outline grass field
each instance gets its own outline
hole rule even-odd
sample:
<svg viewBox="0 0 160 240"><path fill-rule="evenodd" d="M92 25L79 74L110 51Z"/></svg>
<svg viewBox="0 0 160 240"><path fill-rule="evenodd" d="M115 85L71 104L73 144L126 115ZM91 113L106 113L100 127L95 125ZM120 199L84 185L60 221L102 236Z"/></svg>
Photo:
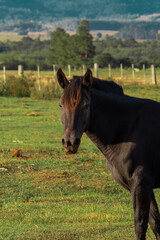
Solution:
<svg viewBox="0 0 160 240"><path fill-rule="evenodd" d="M62 130L62 126L60 122L60 111L58 105L58 99L48 101L40 100L34 100L27 98L5 98L1 97L0 100L0 144L1 142L0 152L0 240L70 240L81 239L96 240L135 239L133 220L133 213L130 194L125 190L117 185L113 179L108 169L104 157L84 134L78 153L74 155L65 155L61 145ZM125 86L125 94L148 98L160 101L160 87ZM155 239L149 227L147 235L149 239ZM156 197L160 205L160 196L159 191L156 191Z"/></svg>
<svg viewBox="0 0 160 240"><path fill-rule="evenodd" d="M28 37L25 35L19 35L18 33L14 32L0 32L0 41L4 42L9 41L21 41L23 37ZM51 38L49 37L43 36L39 37L42 39L40 40L48 40ZM34 35L36 36L28 36L31 37L33 39L35 39L39 36Z"/></svg>

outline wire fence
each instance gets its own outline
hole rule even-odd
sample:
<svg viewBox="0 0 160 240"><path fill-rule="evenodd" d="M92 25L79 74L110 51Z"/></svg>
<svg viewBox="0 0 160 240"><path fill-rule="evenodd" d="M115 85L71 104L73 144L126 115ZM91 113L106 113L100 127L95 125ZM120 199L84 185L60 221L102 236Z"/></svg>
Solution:
<svg viewBox="0 0 160 240"><path fill-rule="evenodd" d="M122 85L160 85L160 68L155 68L153 64L149 68L145 68L144 64L142 69L139 69L135 68L133 64L130 68L124 68L122 64L121 64L119 68L112 68L110 64L105 68L98 68L98 64L94 64L94 68L92 69L94 77L95 77L106 80L111 80L111 79L118 83ZM54 64L53 67L53 71L42 71L40 70L40 66L37 66L37 71L23 70L23 69L22 65L18 65L17 70L7 70L5 66L4 66L2 70L0 70L0 82L6 84L7 80L7 77L11 77L12 76L17 77L24 76L30 79L34 79L37 81L40 91L40 85L41 83L45 84L53 82L57 81L56 80L56 72L58 68ZM71 79L73 75L78 75L83 76L87 68L85 65L78 69L73 68L69 65L64 69L63 69L66 75L69 79Z"/></svg>

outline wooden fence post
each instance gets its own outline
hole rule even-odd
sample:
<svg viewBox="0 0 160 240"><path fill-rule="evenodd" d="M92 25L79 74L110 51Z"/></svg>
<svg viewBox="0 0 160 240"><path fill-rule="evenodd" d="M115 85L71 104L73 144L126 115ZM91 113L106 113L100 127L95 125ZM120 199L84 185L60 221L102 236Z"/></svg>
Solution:
<svg viewBox="0 0 160 240"><path fill-rule="evenodd" d="M155 86L157 83L156 76L156 72L155 67L152 63L151 67L152 81L152 82Z"/></svg>
<svg viewBox="0 0 160 240"><path fill-rule="evenodd" d="M22 77L23 75L23 66L22 65L18 65L18 76Z"/></svg>
<svg viewBox="0 0 160 240"><path fill-rule="evenodd" d="M108 64L109 74L109 78L112 78L111 68L111 64Z"/></svg>
<svg viewBox="0 0 160 240"><path fill-rule="evenodd" d="M56 76L56 66L57 65L53 64L53 75Z"/></svg>
<svg viewBox="0 0 160 240"><path fill-rule="evenodd" d="M83 71L83 75L84 75L86 71L86 67L84 63L82 67Z"/></svg>
<svg viewBox="0 0 160 240"><path fill-rule="evenodd" d="M71 78L71 65L68 65L68 68L69 78Z"/></svg>
<svg viewBox="0 0 160 240"><path fill-rule="evenodd" d="M98 78L98 64L96 63L94 63L94 77Z"/></svg>
<svg viewBox="0 0 160 240"><path fill-rule="evenodd" d="M3 74L4 86L6 85L6 68L7 67L3 66Z"/></svg>
<svg viewBox="0 0 160 240"><path fill-rule="evenodd" d="M143 68L144 80L144 84L146 84L146 71L145 64L143 64Z"/></svg>
<svg viewBox="0 0 160 240"><path fill-rule="evenodd" d="M38 86L40 92L41 90L40 77L40 69L39 65L37 65L38 77Z"/></svg>
<svg viewBox="0 0 160 240"><path fill-rule="evenodd" d="M135 75L134 64L132 64L132 80L135 81Z"/></svg>
<svg viewBox="0 0 160 240"><path fill-rule="evenodd" d="M124 85L124 81L123 70L123 64L120 64L121 76L121 80Z"/></svg>

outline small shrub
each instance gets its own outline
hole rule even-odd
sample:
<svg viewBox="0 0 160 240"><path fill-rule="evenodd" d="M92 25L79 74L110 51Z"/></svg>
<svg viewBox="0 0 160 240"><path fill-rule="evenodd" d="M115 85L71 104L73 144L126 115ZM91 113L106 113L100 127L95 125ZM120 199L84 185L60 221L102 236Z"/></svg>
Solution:
<svg viewBox="0 0 160 240"><path fill-rule="evenodd" d="M41 87L40 90L38 85L36 82L36 78L34 78L31 76L26 76L20 77L10 76L8 77L7 78L6 85L0 85L0 96L22 97L30 97L36 99L52 99L58 97L60 97L61 93L61 90L57 82L50 82L48 79L48 81L44 83L40 83Z"/></svg>
<svg viewBox="0 0 160 240"><path fill-rule="evenodd" d="M31 94L31 98L38 99L51 99L55 98L60 97L61 93L61 90L57 83L53 82L54 83L48 83L47 85L41 84L41 88L40 91L38 87L32 89Z"/></svg>
<svg viewBox="0 0 160 240"><path fill-rule="evenodd" d="M1 95L5 96L22 97L29 97L30 95L30 89L28 79L27 79L24 77L17 77L11 76L7 78L7 81L5 87L4 85L1 91Z"/></svg>

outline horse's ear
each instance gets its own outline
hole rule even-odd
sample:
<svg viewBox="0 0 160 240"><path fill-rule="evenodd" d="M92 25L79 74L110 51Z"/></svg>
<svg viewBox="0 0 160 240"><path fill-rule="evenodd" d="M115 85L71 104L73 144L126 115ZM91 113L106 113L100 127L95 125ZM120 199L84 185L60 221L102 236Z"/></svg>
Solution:
<svg viewBox="0 0 160 240"><path fill-rule="evenodd" d="M58 82L61 87L62 88L63 88L69 84L69 82L66 77L61 68L59 68L57 72L57 78Z"/></svg>
<svg viewBox="0 0 160 240"><path fill-rule="evenodd" d="M83 85L88 86L86 87L90 87L92 85L93 79L92 73L90 69L87 69L87 71L84 76L83 79Z"/></svg>

